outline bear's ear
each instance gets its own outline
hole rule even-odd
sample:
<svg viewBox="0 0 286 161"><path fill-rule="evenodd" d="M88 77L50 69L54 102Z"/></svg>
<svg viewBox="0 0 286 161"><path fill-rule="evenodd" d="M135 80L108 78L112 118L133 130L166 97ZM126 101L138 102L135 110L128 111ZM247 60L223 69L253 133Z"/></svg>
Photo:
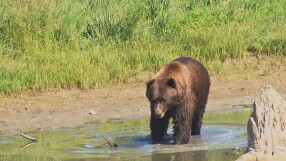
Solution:
<svg viewBox="0 0 286 161"><path fill-rule="evenodd" d="M167 85L173 88L176 88L176 81L172 78L171 78L167 80Z"/></svg>
<svg viewBox="0 0 286 161"><path fill-rule="evenodd" d="M153 79L149 80L146 84L148 90L149 88L155 81L155 79Z"/></svg>

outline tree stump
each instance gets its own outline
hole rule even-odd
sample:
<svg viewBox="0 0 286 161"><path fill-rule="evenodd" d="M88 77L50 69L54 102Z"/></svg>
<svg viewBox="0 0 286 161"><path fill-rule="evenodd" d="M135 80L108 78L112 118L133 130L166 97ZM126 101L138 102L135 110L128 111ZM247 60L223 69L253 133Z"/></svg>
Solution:
<svg viewBox="0 0 286 161"><path fill-rule="evenodd" d="M286 103L283 97L279 95L277 91L270 86L266 86L262 91L261 96L254 101L253 111L249 119L247 128L248 136L248 142L247 153L238 158L237 161L267 161L271 161L286 160Z"/></svg>

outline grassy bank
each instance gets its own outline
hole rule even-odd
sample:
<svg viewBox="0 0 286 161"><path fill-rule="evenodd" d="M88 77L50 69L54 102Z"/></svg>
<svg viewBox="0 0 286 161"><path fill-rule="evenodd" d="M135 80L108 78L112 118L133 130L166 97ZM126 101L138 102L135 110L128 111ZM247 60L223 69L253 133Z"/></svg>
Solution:
<svg viewBox="0 0 286 161"><path fill-rule="evenodd" d="M101 87L115 83L126 82L143 72L157 70L165 63L181 55L194 57L202 61L210 70L214 74L222 69L221 63L230 58L240 58L262 54L279 56L285 58L286 52L286 2L282 0L273 1L261 0L244 0L240 1L228 0L211 1L207 0L148 0L144 1L130 0L71 0L67 1L53 0L16 0L14 1L0 1L0 94L8 95L28 90L37 91L42 91L63 88L90 88Z"/></svg>

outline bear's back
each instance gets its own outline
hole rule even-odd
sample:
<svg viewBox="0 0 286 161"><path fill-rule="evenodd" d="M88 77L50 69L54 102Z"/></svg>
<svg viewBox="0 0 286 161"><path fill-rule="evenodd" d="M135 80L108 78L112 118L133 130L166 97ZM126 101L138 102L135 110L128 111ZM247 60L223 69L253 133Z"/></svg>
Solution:
<svg viewBox="0 0 286 161"><path fill-rule="evenodd" d="M196 95L197 99L203 102L206 102L207 100L208 95L210 87L210 78L209 74L207 70L203 65L203 64L196 60L192 58L188 57L181 57L172 61L171 63L174 62L178 62L185 66L188 70L188 75L191 85L191 91Z"/></svg>

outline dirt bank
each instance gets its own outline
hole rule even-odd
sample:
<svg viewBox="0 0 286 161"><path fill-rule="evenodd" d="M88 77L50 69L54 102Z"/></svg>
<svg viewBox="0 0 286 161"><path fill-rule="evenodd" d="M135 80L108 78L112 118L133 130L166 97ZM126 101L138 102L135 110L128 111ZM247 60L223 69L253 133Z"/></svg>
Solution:
<svg viewBox="0 0 286 161"><path fill-rule="evenodd" d="M145 96L145 83L139 83L137 84L127 84L121 85L111 88L89 90L85 91L73 89L74 90L65 90L54 92L38 93L34 95L22 94L16 97L4 97L0 98L0 134L13 134L21 132L44 130L49 130L67 127L73 127L92 122L102 121L119 118L126 119L149 118L149 104ZM285 97L286 93L286 88L285 84L286 76L286 70L282 69L267 76L254 78L247 80L235 80L229 81L216 79L212 79L211 90L207 107L207 112L229 109L234 108L233 104L251 103L260 94L261 88L269 84L273 86L281 94Z"/></svg>

